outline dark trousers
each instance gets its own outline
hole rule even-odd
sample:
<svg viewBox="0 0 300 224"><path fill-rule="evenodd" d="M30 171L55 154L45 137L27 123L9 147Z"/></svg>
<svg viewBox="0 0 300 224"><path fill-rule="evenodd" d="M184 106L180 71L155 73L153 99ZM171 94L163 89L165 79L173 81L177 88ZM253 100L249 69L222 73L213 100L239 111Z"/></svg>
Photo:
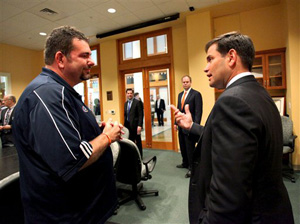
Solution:
<svg viewBox="0 0 300 224"><path fill-rule="evenodd" d="M164 123L164 117L163 116L164 112L156 112L159 125L162 125L163 127Z"/></svg>
<svg viewBox="0 0 300 224"><path fill-rule="evenodd" d="M3 133L2 131L1 136L2 145L3 147L10 146L14 146L14 141L13 136L11 132L9 133Z"/></svg>
<svg viewBox="0 0 300 224"><path fill-rule="evenodd" d="M182 157L182 162L183 166L188 167L190 170L191 168L192 162L192 158L193 152L195 148L195 140L190 138L188 135L183 133L182 130L183 129L179 129L178 133L180 149Z"/></svg>

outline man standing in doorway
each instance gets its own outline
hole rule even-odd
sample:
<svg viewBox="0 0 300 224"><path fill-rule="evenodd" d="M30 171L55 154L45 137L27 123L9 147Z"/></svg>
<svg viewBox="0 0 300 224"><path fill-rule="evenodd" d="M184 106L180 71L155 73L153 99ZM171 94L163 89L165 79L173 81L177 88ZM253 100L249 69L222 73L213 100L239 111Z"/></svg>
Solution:
<svg viewBox="0 0 300 224"><path fill-rule="evenodd" d="M10 147L14 146L14 142L12 132L12 124L14 117L14 110L16 103L16 97L10 94L8 95L6 95L3 99L3 103L6 108L2 110L1 111L1 126L0 126L2 145L4 147Z"/></svg>
<svg viewBox="0 0 300 224"><path fill-rule="evenodd" d="M82 102L81 96L72 88L77 84L92 77L90 71L94 63L91 57L91 52L87 37L75 28L67 26L63 26L53 30L46 40L44 56L46 66L42 70L41 74L36 77L26 88L22 94L15 109L13 125L13 134L19 157L21 193L25 217L25 223L104 223L113 213L117 205L117 198L113 167L113 160L110 145L114 141L119 140L122 133L122 124L109 120L103 124L104 130L100 129L91 110Z"/></svg>
<svg viewBox="0 0 300 224"><path fill-rule="evenodd" d="M127 100L124 105L124 125L129 131L129 139L136 143L138 143L138 139L136 138L139 138L141 134L143 123L143 112L142 103L138 100L134 98L134 93L133 89L129 88L127 89L126 90L126 94ZM142 156L142 149L139 148L141 156Z"/></svg>
<svg viewBox="0 0 300 224"><path fill-rule="evenodd" d="M150 95L150 99L151 113L151 120L152 126L155 126L154 122L155 108L155 102L153 98L153 95Z"/></svg>
<svg viewBox="0 0 300 224"><path fill-rule="evenodd" d="M201 93L191 88L192 82L192 78L188 75L182 76L182 83L184 90L183 92L179 93L178 98L178 102L177 107L180 112L185 113L185 108L184 106L188 104L189 106L193 121L194 123L200 124L202 116L202 98ZM176 166L179 168L186 168L189 170L185 176L188 179L191 175L192 156L195 145L197 139L192 135L190 135L188 131L180 127L175 123L174 127L178 132L179 141L182 158L182 163Z"/></svg>
<svg viewBox="0 0 300 224"><path fill-rule="evenodd" d="M157 99L155 105L155 113L156 111L159 126L164 126L164 117L163 115L166 109L165 107L165 103L163 99L160 99L160 95L157 95Z"/></svg>

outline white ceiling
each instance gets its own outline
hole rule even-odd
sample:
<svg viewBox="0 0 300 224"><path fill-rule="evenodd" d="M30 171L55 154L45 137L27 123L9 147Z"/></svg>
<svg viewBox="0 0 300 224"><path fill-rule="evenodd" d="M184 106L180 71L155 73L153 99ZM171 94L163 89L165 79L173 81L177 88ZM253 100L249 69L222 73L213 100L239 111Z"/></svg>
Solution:
<svg viewBox="0 0 300 224"><path fill-rule="evenodd" d="M0 0L0 43L3 43L36 50L42 50L44 46L46 36L40 36L38 32L44 32L48 34L54 28L63 25L67 25L74 26L90 37L92 43L96 41L95 35L122 28L151 20L178 13L189 11L189 7L192 6L196 9L203 8L222 3L231 1L233 0ZM39 12L46 7L58 13L57 14L49 15ZM118 11L113 14L107 12L107 8L114 8Z"/></svg>

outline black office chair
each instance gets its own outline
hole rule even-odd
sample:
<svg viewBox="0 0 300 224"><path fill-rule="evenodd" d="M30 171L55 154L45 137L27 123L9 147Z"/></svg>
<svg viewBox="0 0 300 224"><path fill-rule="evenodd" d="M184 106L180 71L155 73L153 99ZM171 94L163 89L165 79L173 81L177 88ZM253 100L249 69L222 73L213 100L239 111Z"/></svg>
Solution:
<svg viewBox="0 0 300 224"><path fill-rule="evenodd" d="M124 139L119 142L120 148L120 152L118 160L118 166L116 170L117 187L119 199L119 206L131 200L135 200L141 210L145 210L146 207L140 196L154 194L152 195L158 196L159 193L158 190L143 190L143 185L140 181L145 181L150 179L153 177L149 174L153 171L156 163L156 156L145 158L142 160L138 149L135 143L128 139Z"/></svg>
<svg viewBox="0 0 300 224"><path fill-rule="evenodd" d="M295 135L293 135L293 124L292 120L288 117L284 116L281 116L282 125L283 131L283 162L282 175L290 180L294 183L295 183L294 171L291 163L290 162L291 159L290 156L294 151L295 143L295 139L298 137Z"/></svg>
<svg viewBox="0 0 300 224"><path fill-rule="evenodd" d="M0 181L0 223L3 224L23 224L24 222L24 213L22 204L21 199L19 181L19 172L15 172L17 173L12 174L9 176Z"/></svg>

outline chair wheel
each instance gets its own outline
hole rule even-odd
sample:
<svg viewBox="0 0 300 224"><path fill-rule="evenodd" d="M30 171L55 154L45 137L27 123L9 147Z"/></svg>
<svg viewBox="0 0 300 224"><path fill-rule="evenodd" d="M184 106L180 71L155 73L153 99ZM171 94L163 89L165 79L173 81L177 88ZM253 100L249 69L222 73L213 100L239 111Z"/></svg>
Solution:
<svg viewBox="0 0 300 224"><path fill-rule="evenodd" d="M155 196L158 196L160 194L157 192L156 191Z"/></svg>
<svg viewBox="0 0 300 224"><path fill-rule="evenodd" d="M294 178L290 181L294 183L296 182Z"/></svg>
<svg viewBox="0 0 300 224"><path fill-rule="evenodd" d="M143 204L140 208L142 209L140 210L146 210L146 206L144 205Z"/></svg>

